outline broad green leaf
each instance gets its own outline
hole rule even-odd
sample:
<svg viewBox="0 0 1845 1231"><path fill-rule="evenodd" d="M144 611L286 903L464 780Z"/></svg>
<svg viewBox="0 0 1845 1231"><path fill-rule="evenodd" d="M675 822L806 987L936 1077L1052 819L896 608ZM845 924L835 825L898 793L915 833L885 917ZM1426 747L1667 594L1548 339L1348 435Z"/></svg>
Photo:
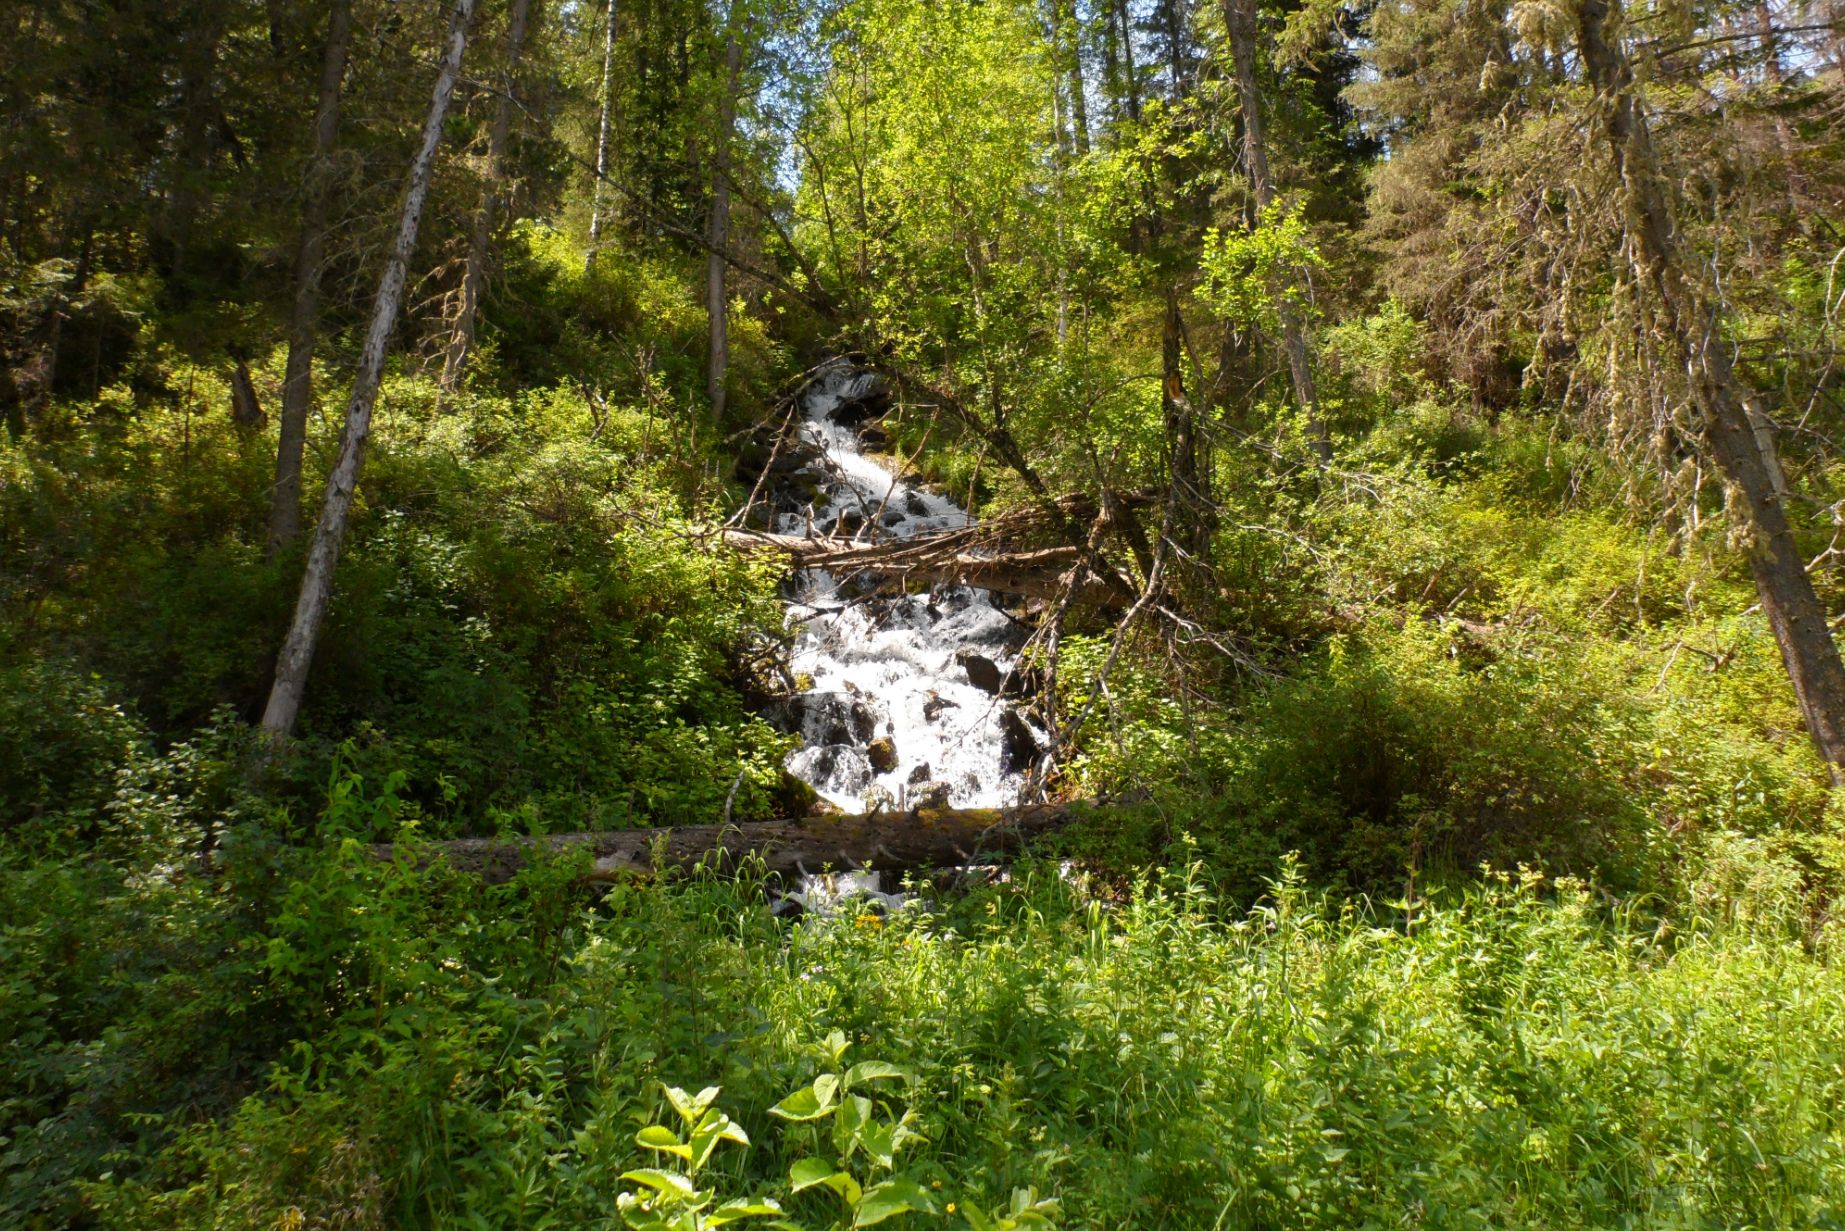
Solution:
<svg viewBox="0 0 1845 1231"><path fill-rule="evenodd" d="M706 1113L703 1119L690 1135L690 1157L694 1170L700 1168L707 1162L718 1143L727 1140L748 1146L749 1141L743 1130L725 1114L713 1110Z"/></svg>
<svg viewBox="0 0 1845 1231"><path fill-rule="evenodd" d="M813 1080L812 1087L821 1104L828 1106L832 1104L838 1093L840 1085L840 1078L838 1074L829 1072L821 1074Z"/></svg>
<svg viewBox="0 0 1845 1231"><path fill-rule="evenodd" d="M860 1132L860 1143L867 1156L882 1168L889 1169L893 1166L895 1147L894 1137L895 1131L894 1126L882 1125L875 1123L867 1123Z"/></svg>
<svg viewBox="0 0 1845 1231"><path fill-rule="evenodd" d="M790 1169L789 1176L792 1191L799 1192L827 1181L835 1169L829 1161L821 1158L804 1158L794 1163Z"/></svg>
<svg viewBox="0 0 1845 1231"><path fill-rule="evenodd" d="M771 1115L791 1121L809 1121L821 1118L831 1110L830 1100L824 1104L814 1090L813 1086L809 1085L796 1090L779 1103L769 1109Z"/></svg>
<svg viewBox="0 0 1845 1231"><path fill-rule="evenodd" d="M848 1086L853 1086L865 1081L884 1079L912 1080L912 1074L907 1070L883 1061L867 1060L853 1065L847 1073L845 1079Z"/></svg>
<svg viewBox="0 0 1845 1231"><path fill-rule="evenodd" d="M869 1099L860 1095L851 1095L841 1104L840 1117L847 1131L855 1133L873 1119L873 1105Z"/></svg>
<svg viewBox="0 0 1845 1231"><path fill-rule="evenodd" d="M702 1089L696 1096L688 1096L683 1089L676 1087L664 1087L667 1099L689 1126L698 1123L720 1094L720 1087L709 1087Z"/></svg>
<svg viewBox="0 0 1845 1231"><path fill-rule="evenodd" d="M869 1226L908 1212L936 1213L936 1209L933 1199L927 1191L911 1180L893 1179L879 1184L865 1191L858 1205L853 1227Z"/></svg>
<svg viewBox="0 0 1845 1231"><path fill-rule="evenodd" d="M662 1192L670 1192L688 1199L696 1197L696 1190L691 1180L677 1173L653 1168L644 1168L622 1173L621 1179L648 1186Z"/></svg>
<svg viewBox="0 0 1845 1231"><path fill-rule="evenodd" d="M851 1045L843 1032L835 1030L828 1035L824 1043L828 1053L835 1064L839 1063Z"/></svg>
<svg viewBox="0 0 1845 1231"><path fill-rule="evenodd" d="M970 1205L963 1208L962 1212L966 1221L974 1231L995 1231L995 1224L983 1213L974 1206Z"/></svg>
<svg viewBox="0 0 1845 1231"><path fill-rule="evenodd" d="M754 1200L738 1199L727 1202L711 1211L704 1219L704 1225L709 1228L721 1227L729 1223L749 1218L778 1216L784 1212L774 1199L760 1198Z"/></svg>
<svg viewBox="0 0 1845 1231"><path fill-rule="evenodd" d="M680 1140L671 1130L659 1125L649 1125L636 1133L636 1143L647 1149L669 1153L690 1160L694 1151Z"/></svg>

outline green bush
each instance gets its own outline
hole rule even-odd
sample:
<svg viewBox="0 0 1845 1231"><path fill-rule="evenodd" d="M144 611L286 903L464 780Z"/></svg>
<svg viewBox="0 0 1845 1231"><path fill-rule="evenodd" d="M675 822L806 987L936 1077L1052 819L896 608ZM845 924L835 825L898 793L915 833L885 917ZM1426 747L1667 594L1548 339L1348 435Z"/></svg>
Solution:
<svg viewBox="0 0 1845 1231"><path fill-rule="evenodd" d="M936 909L775 922L752 887L699 879L617 889L597 912L566 906L568 869L538 870L513 886L487 890L406 860L381 864L337 838L277 898L262 969L298 1040L233 1116L202 1124L169 1115L170 1146L81 1189L102 1225L266 1227L337 1219L354 1226L613 1225L669 1211L635 1204L645 1191L776 1202L800 1226L833 1226L853 1189L900 1178L909 1226L942 1222L923 1211L1004 1213L1015 1190L1054 1194L1072 1226L1396 1226L1407 1209L1426 1227L1824 1226L1845 1200L1838 1045L1845 1035L1838 971L1764 915L1696 925L1668 945L1648 919L1602 916L1580 885L1506 876L1383 918L1312 896L1287 877L1249 915L1228 915L1187 876L1094 897L1044 867ZM688 1131L661 1088L721 1086L725 1123L751 1144L711 1153L693 1185L653 1179ZM837 1124L847 1048L874 1062L850 1077L875 1099Z"/></svg>

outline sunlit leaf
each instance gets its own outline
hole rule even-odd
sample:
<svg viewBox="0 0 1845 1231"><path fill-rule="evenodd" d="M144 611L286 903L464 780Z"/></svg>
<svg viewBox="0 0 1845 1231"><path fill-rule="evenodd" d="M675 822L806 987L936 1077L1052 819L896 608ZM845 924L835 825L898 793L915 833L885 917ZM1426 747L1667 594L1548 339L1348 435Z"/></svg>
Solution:
<svg viewBox="0 0 1845 1231"><path fill-rule="evenodd" d="M858 1205L853 1225L857 1227L869 1226L908 1212L936 1213L936 1207L932 1196L919 1185L909 1180L893 1179L866 1189Z"/></svg>

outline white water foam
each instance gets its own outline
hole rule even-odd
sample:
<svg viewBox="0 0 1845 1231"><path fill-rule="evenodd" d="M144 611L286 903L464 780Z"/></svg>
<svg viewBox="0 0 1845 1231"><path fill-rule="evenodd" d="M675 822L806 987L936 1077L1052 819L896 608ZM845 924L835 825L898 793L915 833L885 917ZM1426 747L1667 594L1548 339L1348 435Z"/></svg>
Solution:
<svg viewBox="0 0 1845 1231"><path fill-rule="evenodd" d="M1042 733L1010 703L970 682L968 664L956 654L978 654L1003 677L1015 667L1021 630L984 589L945 584L923 594L865 597L850 581L810 569L796 579L788 617L799 629L789 666L813 682L798 704L806 746L789 755L788 768L830 802L848 811L916 806L992 807L1016 802ZM803 399L802 436L820 455L794 476L813 485L814 500L800 510L778 513L775 529L783 533L834 533L862 542L898 540L971 526L972 517L952 501L899 479L861 448L851 413L875 388L877 375L840 360L823 369Z"/></svg>

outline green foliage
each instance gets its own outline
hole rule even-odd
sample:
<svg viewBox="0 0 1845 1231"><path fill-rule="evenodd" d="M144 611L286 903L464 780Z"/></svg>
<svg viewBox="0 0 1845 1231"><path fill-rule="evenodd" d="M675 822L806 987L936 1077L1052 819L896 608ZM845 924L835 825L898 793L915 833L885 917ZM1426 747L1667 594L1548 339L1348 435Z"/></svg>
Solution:
<svg viewBox="0 0 1845 1231"><path fill-rule="evenodd" d="M934 1199L918 1181L897 1171L896 1156L909 1142L921 1140L912 1110L894 1113L887 1100L857 1091L878 1089L873 1083L882 1081L911 1082L908 1072L883 1061L862 1061L845 1068L844 1057L851 1046L842 1032L835 1031L825 1039L820 1050L823 1062L831 1067L769 1109L769 1115L798 1124L814 1125L808 1148L831 1151L800 1159L790 1167L789 1182L794 1193L823 1187L835 1193L843 1207L836 1229L870 1226L906 1213L938 1213ZM864 1171L856 1173L854 1161L861 1154Z"/></svg>
<svg viewBox="0 0 1845 1231"><path fill-rule="evenodd" d="M1218 316L1241 325L1272 331L1279 326L1284 307L1298 317L1311 307L1303 273L1324 266L1301 205L1276 202L1270 204L1253 228L1232 234L1212 227L1205 234L1199 265L1203 280L1200 297Z"/></svg>
<svg viewBox="0 0 1845 1231"><path fill-rule="evenodd" d="M441 409L427 381L400 375L387 383L361 514L356 518L306 705L304 757L285 772L295 798L311 808L339 744L369 779L405 774L433 823L490 830L501 813L562 830L716 816L741 772L735 816L762 815L781 788L781 738L750 713L737 688L750 684L731 664L781 623L771 564L704 549L692 533L716 493L698 482L704 447L663 404L594 402L558 386L509 397L476 391ZM299 556L264 559L260 543L273 441L236 431L213 407L223 391L214 374L184 367L177 405L140 402L126 392L50 445L18 439L3 447L11 481L0 487L0 540L12 582L0 597L14 623L0 703L19 710L4 737L20 743L3 768L8 820L94 806L137 722L156 740L183 739L222 707L256 712L294 594ZM74 664L69 669L26 661L52 656ZM276 380L277 356L259 374Z"/></svg>
<svg viewBox="0 0 1845 1231"><path fill-rule="evenodd" d="M1386 1220L1416 1201L1430 1226L1822 1226L1839 1201L1841 987L1829 945L1795 945L1770 897L1714 896L1670 931L1626 908L1606 915L1582 886L1524 874L1374 912L1314 896L1289 872L1249 914L1228 913L1187 874L1084 889L1044 866L930 911L777 923L752 887L701 878L619 888L596 910L573 900L568 867L535 869L497 889L330 835L315 851L282 859L263 911L239 921L249 939L192 972L190 997L171 982L123 1004L134 980L110 984L28 960L5 966L8 1013L60 1002L58 1028L95 1030L82 1052L90 1081L113 1060L146 1075L145 1042L221 1037L248 1061L272 1056L232 1114L199 1120L180 1090L138 1122L105 1100L48 1120L8 1101L8 1210L30 1222L56 1177L29 1165L62 1142L59 1167L98 1226L527 1224L707 1226L745 1216L815 1227L963 1217L969 1226L1178 1225L1345 1227ZM172 884L121 881L110 899L198 932L223 906ZM49 917L78 920L46 875L7 869L9 945ZM401 804L346 791L321 827L376 832ZM46 1045L25 1030L15 1056ZM236 1024L208 1029L234 1003ZM7 1067L15 1083L43 1066Z"/></svg>

